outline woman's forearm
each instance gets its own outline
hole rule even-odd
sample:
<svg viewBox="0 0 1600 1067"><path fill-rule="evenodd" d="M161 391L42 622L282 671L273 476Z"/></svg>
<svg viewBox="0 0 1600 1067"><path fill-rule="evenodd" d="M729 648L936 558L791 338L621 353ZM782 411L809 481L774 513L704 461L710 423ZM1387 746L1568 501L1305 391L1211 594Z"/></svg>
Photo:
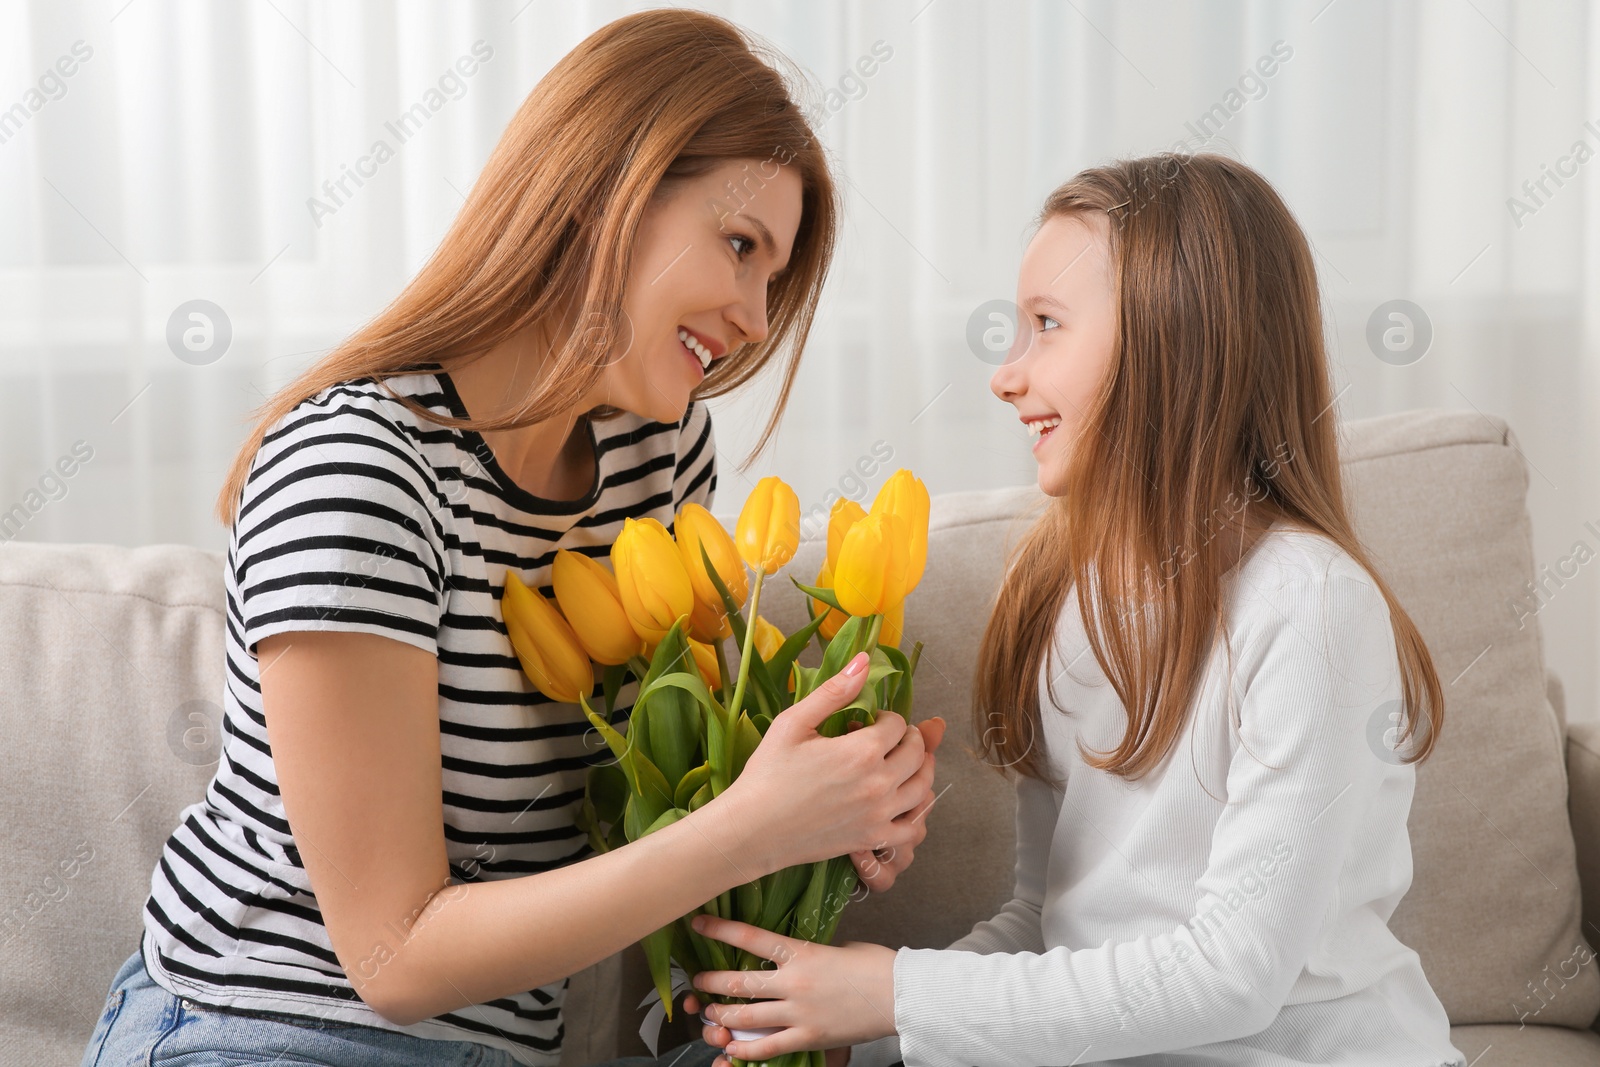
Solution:
<svg viewBox="0 0 1600 1067"><path fill-rule="evenodd" d="M401 1025L559 981L613 954L731 888L775 870L765 849L756 849L727 805L712 804L633 843L568 866L530 876L444 887L430 898L397 948L378 963L369 963L360 977L382 992L380 1014Z"/></svg>

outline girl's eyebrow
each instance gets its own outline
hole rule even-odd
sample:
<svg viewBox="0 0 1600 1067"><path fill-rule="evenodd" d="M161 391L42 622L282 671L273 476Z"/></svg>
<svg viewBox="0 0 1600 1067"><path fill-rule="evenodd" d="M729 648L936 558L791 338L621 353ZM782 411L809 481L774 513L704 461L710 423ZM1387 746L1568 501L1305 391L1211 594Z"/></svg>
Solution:
<svg viewBox="0 0 1600 1067"><path fill-rule="evenodd" d="M1025 298L1024 303L1028 307L1045 309L1064 313L1069 310L1065 304L1050 294L1036 294Z"/></svg>

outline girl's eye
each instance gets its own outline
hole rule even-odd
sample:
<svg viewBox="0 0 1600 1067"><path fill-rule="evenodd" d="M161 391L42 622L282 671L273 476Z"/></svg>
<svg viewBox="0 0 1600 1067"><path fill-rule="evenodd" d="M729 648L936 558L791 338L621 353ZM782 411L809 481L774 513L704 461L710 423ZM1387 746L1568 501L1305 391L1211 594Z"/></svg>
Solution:
<svg viewBox="0 0 1600 1067"><path fill-rule="evenodd" d="M735 251L741 259L756 247L754 240L742 235L734 234L729 236L730 242L734 242ZM739 242L743 242L743 247L740 246Z"/></svg>
<svg viewBox="0 0 1600 1067"><path fill-rule="evenodd" d="M1041 330L1045 330L1058 327L1059 323L1050 316L1039 316Z"/></svg>

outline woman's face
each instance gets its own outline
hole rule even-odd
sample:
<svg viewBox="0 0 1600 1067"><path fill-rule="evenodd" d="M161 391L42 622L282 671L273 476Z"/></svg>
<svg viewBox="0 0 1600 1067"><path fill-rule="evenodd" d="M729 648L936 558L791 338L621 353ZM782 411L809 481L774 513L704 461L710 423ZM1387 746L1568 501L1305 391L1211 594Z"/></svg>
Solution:
<svg viewBox="0 0 1600 1067"><path fill-rule="evenodd" d="M1045 222L1026 248L1019 274L1017 301L1020 319L1013 348L991 379L991 391L1016 408L1032 443L1041 490L1052 496L1062 496L1072 451L1090 405L1112 361L1117 321L1116 283L1111 273L1108 220L1103 213L1060 215Z"/></svg>
<svg viewBox="0 0 1600 1067"><path fill-rule="evenodd" d="M697 177L670 184L657 192L641 221L622 304L632 336L620 339L623 354L607 366L597 400L661 422L678 422L711 360L720 360L743 344L760 342L768 335L767 300L769 282L787 266L802 213L802 181L794 169L771 158L730 160Z"/></svg>

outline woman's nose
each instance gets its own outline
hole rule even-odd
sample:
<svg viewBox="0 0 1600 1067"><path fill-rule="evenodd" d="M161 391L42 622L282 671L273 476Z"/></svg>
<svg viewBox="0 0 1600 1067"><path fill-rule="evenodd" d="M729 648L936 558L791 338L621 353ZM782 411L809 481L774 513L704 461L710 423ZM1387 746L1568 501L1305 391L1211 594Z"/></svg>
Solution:
<svg viewBox="0 0 1600 1067"><path fill-rule="evenodd" d="M758 344L768 336L769 328L766 309L766 290L764 286L756 292L747 295L729 307L727 317L746 343Z"/></svg>

